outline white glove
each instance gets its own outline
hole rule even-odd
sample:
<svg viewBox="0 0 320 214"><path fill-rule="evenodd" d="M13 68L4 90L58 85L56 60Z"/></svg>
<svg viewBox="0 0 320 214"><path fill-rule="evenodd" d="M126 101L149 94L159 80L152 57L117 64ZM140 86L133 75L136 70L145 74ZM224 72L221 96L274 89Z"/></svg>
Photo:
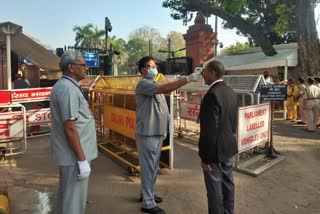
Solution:
<svg viewBox="0 0 320 214"><path fill-rule="evenodd" d="M195 67L194 73L197 73L201 75L202 71L203 73L203 68L201 67Z"/></svg>
<svg viewBox="0 0 320 214"><path fill-rule="evenodd" d="M197 82L199 80L200 76L200 74L198 73L194 73L190 74L190 75L186 77L187 82Z"/></svg>
<svg viewBox="0 0 320 214"><path fill-rule="evenodd" d="M85 161L78 161L79 171L78 179L82 179L87 177L89 176L91 172L91 168L87 160L83 160Z"/></svg>

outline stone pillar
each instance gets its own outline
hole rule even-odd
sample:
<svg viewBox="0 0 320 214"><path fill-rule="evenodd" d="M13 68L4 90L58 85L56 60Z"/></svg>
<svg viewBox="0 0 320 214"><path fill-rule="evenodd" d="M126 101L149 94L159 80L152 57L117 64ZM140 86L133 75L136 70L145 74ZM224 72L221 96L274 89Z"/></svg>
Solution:
<svg viewBox="0 0 320 214"><path fill-rule="evenodd" d="M210 25L206 24L205 23L205 19L204 15L200 12L197 12L196 19L195 17L194 25L190 26L186 34L183 35L186 43L186 56L192 58L192 69L194 70L195 67L197 67L205 62L215 56L214 50L215 40L215 32L213 32L213 30Z"/></svg>

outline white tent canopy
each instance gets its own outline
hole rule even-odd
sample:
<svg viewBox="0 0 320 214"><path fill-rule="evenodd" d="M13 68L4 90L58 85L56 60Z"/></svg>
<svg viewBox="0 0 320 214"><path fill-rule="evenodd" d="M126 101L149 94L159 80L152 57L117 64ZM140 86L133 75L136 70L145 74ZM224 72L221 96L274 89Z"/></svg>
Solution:
<svg viewBox="0 0 320 214"><path fill-rule="evenodd" d="M225 66L225 70L229 71L242 70L251 70L268 68L277 67L284 67L287 72L287 67L292 67L297 65L298 61L297 44L295 43L290 43L292 44L276 45L273 47L277 50L277 54L273 56L267 56L262 52L260 48L252 48L245 51L238 55L226 56L218 56L206 62L205 64L212 60L216 59L222 62ZM285 80L288 75L285 71Z"/></svg>
<svg viewBox="0 0 320 214"><path fill-rule="evenodd" d="M241 55L227 56L215 57L224 64L226 70L244 70L259 69L275 67L282 66L290 66L288 67L296 66L298 62L297 57L297 49L288 49L284 50L277 50L278 54L274 56L267 56L262 52L245 54Z"/></svg>

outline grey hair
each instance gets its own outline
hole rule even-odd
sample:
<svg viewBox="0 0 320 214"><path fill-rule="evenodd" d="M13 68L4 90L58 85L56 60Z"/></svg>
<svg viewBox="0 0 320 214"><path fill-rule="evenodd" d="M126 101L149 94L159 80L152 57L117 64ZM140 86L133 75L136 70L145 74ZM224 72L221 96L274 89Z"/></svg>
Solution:
<svg viewBox="0 0 320 214"><path fill-rule="evenodd" d="M61 70L62 70L64 73L69 63L70 64L74 62L74 61L82 57L83 57L81 52L77 51L65 51L62 56L61 56L59 65Z"/></svg>

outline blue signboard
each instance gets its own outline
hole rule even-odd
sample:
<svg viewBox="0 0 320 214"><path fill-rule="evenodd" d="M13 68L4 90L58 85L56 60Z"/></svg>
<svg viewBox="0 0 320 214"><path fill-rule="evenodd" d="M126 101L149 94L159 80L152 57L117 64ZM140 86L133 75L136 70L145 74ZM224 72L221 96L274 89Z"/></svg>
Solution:
<svg viewBox="0 0 320 214"><path fill-rule="evenodd" d="M22 57L19 57L19 61L22 63L26 64L27 65L33 65L30 61Z"/></svg>
<svg viewBox="0 0 320 214"><path fill-rule="evenodd" d="M82 54L86 61L86 65L89 67L99 67L99 55L100 54L96 53L83 52Z"/></svg>

